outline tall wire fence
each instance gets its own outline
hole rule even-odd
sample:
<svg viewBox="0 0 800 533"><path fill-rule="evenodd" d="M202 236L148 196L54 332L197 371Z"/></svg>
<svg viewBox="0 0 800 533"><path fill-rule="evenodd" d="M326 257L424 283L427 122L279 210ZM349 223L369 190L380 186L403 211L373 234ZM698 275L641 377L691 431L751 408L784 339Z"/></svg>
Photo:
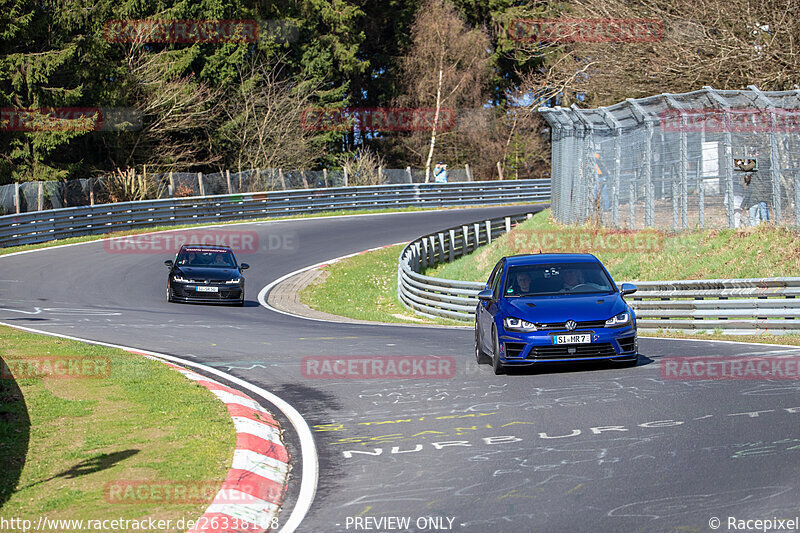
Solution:
<svg viewBox="0 0 800 533"><path fill-rule="evenodd" d="M738 227L768 222L787 225L800 225L800 91L765 92L751 85L744 91L722 91L708 87L685 94L665 94L639 99L630 99L612 106L590 109L556 107L539 109L552 131L552 206L554 217L562 223L575 224L592 222L613 227L640 229L647 227L677 230L698 227Z"/></svg>
<svg viewBox="0 0 800 533"><path fill-rule="evenodd" d="M378 184L425 183L425 169L379 169L345 176L344 170L324 170L320 171L269 169L253 169L240 172L220 172L216 173L178 172L110 177L89 178L64 181L33 181L0 186L0 215L134 200L244 193L281 190L310 189ZM461 182L472 181L472 173L469 167L447 169L447 182ZM132 189L143 197L131 197ZM139 179L144 180L138 186L134 182ZM125 180L132 182L125 186Z"/></svg>

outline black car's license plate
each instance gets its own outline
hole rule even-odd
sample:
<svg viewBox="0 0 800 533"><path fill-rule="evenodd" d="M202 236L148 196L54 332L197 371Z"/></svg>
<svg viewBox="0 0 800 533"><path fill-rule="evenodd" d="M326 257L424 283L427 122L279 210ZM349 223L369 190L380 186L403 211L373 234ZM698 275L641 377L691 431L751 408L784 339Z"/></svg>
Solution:
<svg viewBox="0 0 800 533"><path fill-rule="evenodd" d="M215 293L219 291L219 288L215 286L196 286L196 291L199 292L208 292Z"/></svg>

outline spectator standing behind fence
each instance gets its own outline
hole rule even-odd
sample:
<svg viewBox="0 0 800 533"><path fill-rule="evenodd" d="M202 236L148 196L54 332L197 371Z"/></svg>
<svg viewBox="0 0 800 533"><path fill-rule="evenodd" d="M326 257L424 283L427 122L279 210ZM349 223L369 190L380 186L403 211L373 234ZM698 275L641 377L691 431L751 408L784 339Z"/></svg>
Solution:
<svg viewBox="0 0 800 533"><path fill-rule="evenodd" d="M434 172L434 179L435 183L447 183L447 165L440 162L435 165Z"/></svg>
<svg viewBox="0 0 800 533"><path fill-rule="evenodd" d="M746 174L745 179L745 195L742 204L743 208L749 210L750 225L755 226L763 222L769 221L769 210L767 205L771 198L771 187L767 180L762 177L759 172Z"/></svg>

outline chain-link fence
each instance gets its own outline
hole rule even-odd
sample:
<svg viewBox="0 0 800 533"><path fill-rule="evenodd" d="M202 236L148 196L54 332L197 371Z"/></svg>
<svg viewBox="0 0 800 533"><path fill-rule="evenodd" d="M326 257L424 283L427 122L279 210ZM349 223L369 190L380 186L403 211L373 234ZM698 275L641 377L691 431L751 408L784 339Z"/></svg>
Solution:
<svg viewBox="0 0 800 533"><path fill-rule="evenodd" d="M646 227L677 229L696 227L737 227L768 222L800 226L800 91L764 92L750 85L746 91L719 91L709 87L686 94L665 94L639 99L630 99L606 108L588 109L555 107L538 109L552 128L552 208L555 218L564 223L596 222L604 225L635 229Z"/></svg>
<svg viewBox="0 0 800 533"><path fill-rule="evenodd" d="M63 182L51 181L44 182L36 181L0 186L0 215L132 200L214 195L283 190L324 188L374 184L425 183L425 171L418 169L387 169L379 168L371 175L348 176L341 170L323 170L319 171L270 169L253 169L240 172L222 172L207 174L192 172L176 172L160 174L147 174L141 182L136 181L143 176L134 175L71 180ZM459 182L472 181L472 174L468 167L447 169L447 182ZM434 182L434 177L432 172L428 180ZM138 193L142 197L131 197Z"/></svg>

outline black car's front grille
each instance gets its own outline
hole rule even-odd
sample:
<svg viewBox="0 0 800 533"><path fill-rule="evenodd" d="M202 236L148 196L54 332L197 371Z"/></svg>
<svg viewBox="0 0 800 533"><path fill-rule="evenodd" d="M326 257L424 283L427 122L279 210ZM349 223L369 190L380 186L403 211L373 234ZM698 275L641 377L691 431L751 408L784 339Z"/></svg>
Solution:
<svg viewBox="0 0 800 533"><path fill-rule="evenodd" d="M517 358L521 357L523 351L526 345L525 343L505 342L505 356L508 358Z"/></svg>
<svg viewBox="0 0 800 533"><path fill-rule="evenodd" d="M631 352L635 350L635 343L637 337L633 336L622 338L617 340L618 343L622 352Z"/></svg>
<svg viewBox="0 0 800 533"><path fill-rule="evenodd" d="M611 343L595 343L595 344L536 346L532 347L526 359L547 359L577 357L594 357L613 356L617 354Z"/></svg>

